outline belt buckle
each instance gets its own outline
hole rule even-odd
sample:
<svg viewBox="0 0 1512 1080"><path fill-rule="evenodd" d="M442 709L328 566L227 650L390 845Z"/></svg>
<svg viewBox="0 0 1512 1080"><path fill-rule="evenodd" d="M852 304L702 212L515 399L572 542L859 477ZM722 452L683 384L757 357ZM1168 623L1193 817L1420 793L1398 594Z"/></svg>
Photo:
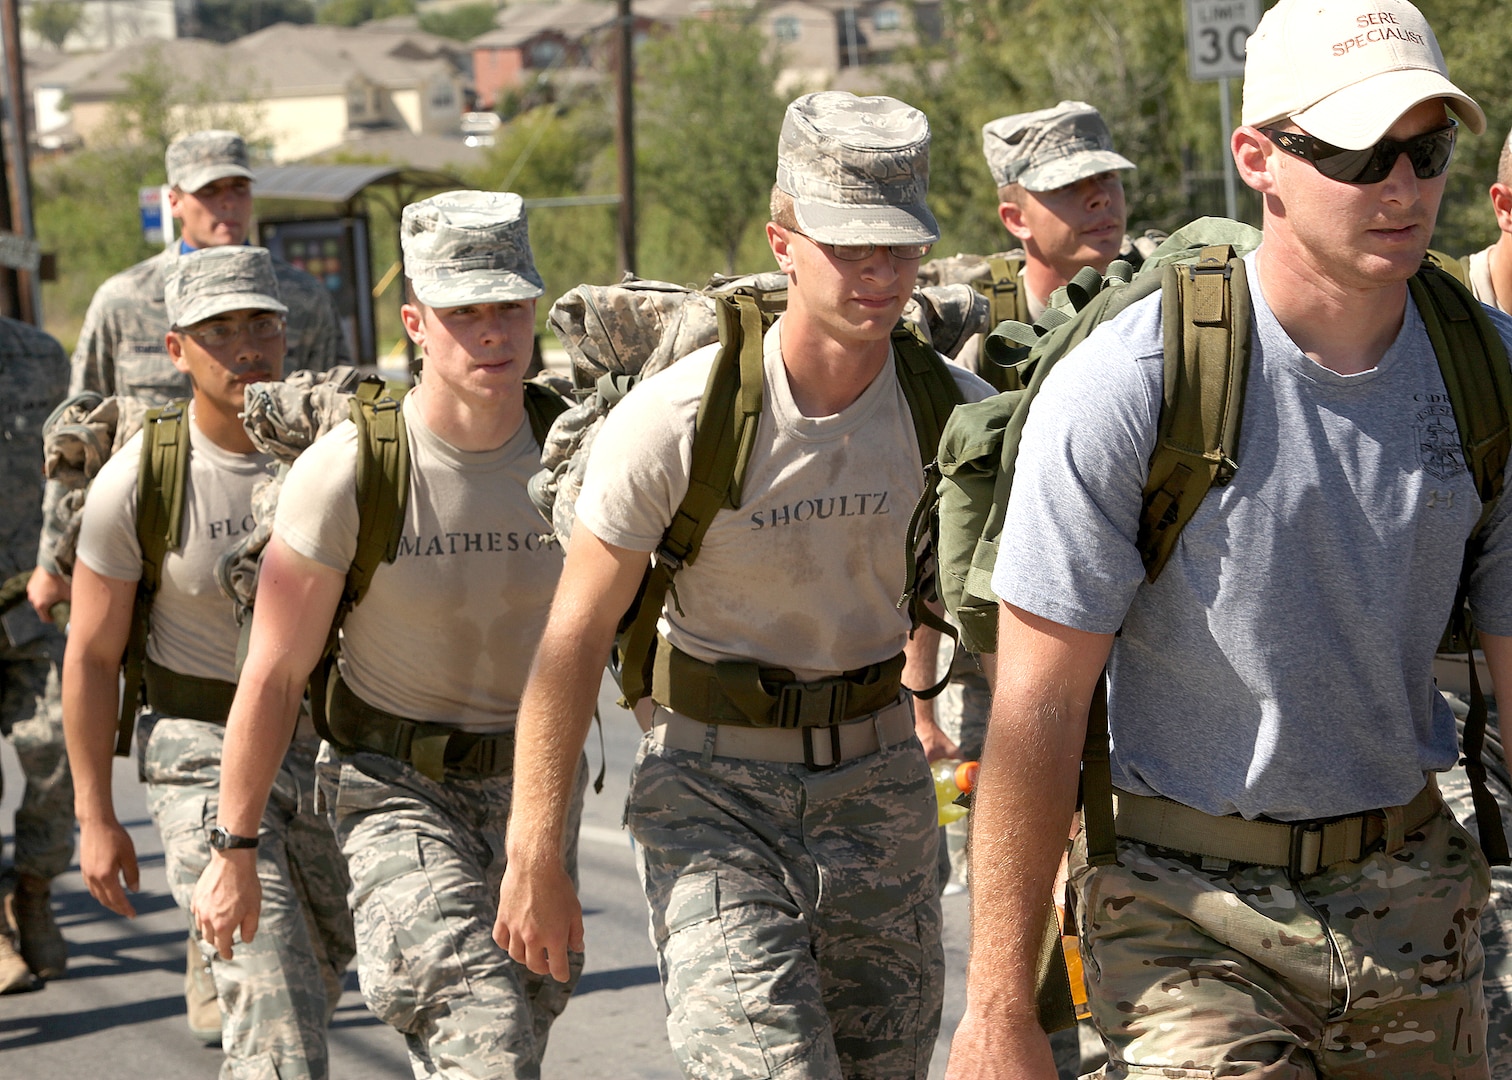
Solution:
<svg viewBox="0 0 1512 1080"><path fill-rule="evenodd" d="M809 770L815 772L833 769L842 763L841 741L839 724L824 726L810 726L799 729L804 751L804 763ZM816 732L828 732L831 756L829 763L816 763L814 736Z"/></svg>
<svg viewBox="0 0 1512 1080"><path fill-rule="evenodd" d="M1291 825L1287 869L1290 876L1294 878L1310 876L1322 868L1322 852L1323 826L1315 821Z"/></svg>
<svg viewBox="0 0 1512 1080"><path fill-rule="evenodd" d="M843 722L846 716L850 686L850 682L842 677L833 677L804 683L792 682L782 684L778 690L775 708L775 724L781 728L805 728L830 726Z"/></svg>

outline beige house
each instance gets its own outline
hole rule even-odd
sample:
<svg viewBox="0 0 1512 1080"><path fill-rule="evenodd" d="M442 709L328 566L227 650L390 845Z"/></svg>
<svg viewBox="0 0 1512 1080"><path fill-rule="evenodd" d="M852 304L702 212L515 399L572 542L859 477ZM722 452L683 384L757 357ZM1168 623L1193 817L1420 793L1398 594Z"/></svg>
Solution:
<svg viewBox="0 0 1512 1080"><path fill-rule="evenodd" d="M71 128L85 144L99 138L113 122L112 105L126 92L128 75L147 62L169 66L182 79L210 90L203 103L181 108L194 110L189 122L212 122L254 133L274 163L298 160L328 150L368 133L448 134L458 132L469 89L465 50L446 39L407 29L278 24L225 45L189 39L161 43L149 61L138 48L102 54L89 74L66 87L49 86L50 93L64 92L71 103Z"/></svg>

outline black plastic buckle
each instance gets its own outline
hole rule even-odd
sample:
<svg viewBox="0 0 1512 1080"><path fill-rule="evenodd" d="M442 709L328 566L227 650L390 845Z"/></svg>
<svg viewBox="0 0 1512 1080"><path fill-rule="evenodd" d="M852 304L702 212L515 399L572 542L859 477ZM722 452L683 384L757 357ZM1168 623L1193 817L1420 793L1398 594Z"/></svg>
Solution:
<svg viewBox="0 0 1512 1080"><path fill-rule="evenodd" d="M1187 269L1191 280L1195 281L1199 274L1221 274L1226 279L1232 279L1232 264L1229 260L1220 261L1208 259L1204 259L1187 265Z"/></svg>
<svg viewBox="0 0 1512 1080"><path fill-rule="evenodd" d="M834 768L842 763L840 727L836 724L825 727L805 727L800 730L804 751L804 763L810 771L823 771ZM828 763L816 764L814 746L814 736L816 732L828 732L831 752L831 759Z"/></svg>
<svg viewBox="0 0 1512 1080"><path fill-rule="evenodd" d="M773 710L775 726L783 728L807 728L832 726L846 720L850 682L842 677L834 677L806 683L793 682L781 684L777 692L777 700Z"/></svg>
<svg viewBox="0 0 1512 1080"><path fill-rule="evenodd" d="M1322 825L1316 822L1306 822L1290 826L1290 838L1287 871L1292 878L1308 877L1322 869ZM1316 847L1310 866L1304 864L1305 851L1308 836L1316 837Z"/></svg>

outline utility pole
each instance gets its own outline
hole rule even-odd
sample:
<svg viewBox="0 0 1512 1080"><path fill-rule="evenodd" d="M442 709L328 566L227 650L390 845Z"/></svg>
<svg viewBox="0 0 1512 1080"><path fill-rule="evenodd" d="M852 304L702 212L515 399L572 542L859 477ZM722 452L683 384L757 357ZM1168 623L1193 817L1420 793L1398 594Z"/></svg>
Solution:
<svg viewBox="0 0 1512 1080"><path fill-rule="evenodd" d="M0 201L0 231L10 234L0 250L0 264L7 267L4 286L7 314L37 326L42 324L37 253L31 199L27 129L27 104L20 36L18 0L0 0L0 42L3 46L5 63L5 93L10 121L3 151L3 197Z"/></svg>
<svg viewBox="0 0 1512 1080"><path fill-rule="evenodd" d="M635 219L636 212L633 119L634 114L633 97L634 62L633 57L633 19L630 0L618 0L617 38L618 80L616 139L620 196L619 211L619 263L622 273L635 274L637 270Z"/></svg>

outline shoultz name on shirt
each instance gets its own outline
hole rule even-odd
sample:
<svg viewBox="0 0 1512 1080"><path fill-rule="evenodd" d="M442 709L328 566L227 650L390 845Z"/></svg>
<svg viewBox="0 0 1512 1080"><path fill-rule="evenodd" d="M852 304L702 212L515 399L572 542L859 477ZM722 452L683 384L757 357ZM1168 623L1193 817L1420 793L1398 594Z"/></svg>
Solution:
<svg viewBox="0 0 1512 1080"><path fill-rule="evenodd" d="M397 556L430 556L527 551L532 552L558 549L559 543L554 533L529 531L447 532L423 537L419 535L400 535Z"/></svg>
<svg viewBox="0 0 1512 1080"><path fill-rule="evenodd" d="M824 520L834 517L838 518L887 515L891 513L888 490L803 499L787 505L756 511L750 515L751 531L816 520Z"/></svg>

